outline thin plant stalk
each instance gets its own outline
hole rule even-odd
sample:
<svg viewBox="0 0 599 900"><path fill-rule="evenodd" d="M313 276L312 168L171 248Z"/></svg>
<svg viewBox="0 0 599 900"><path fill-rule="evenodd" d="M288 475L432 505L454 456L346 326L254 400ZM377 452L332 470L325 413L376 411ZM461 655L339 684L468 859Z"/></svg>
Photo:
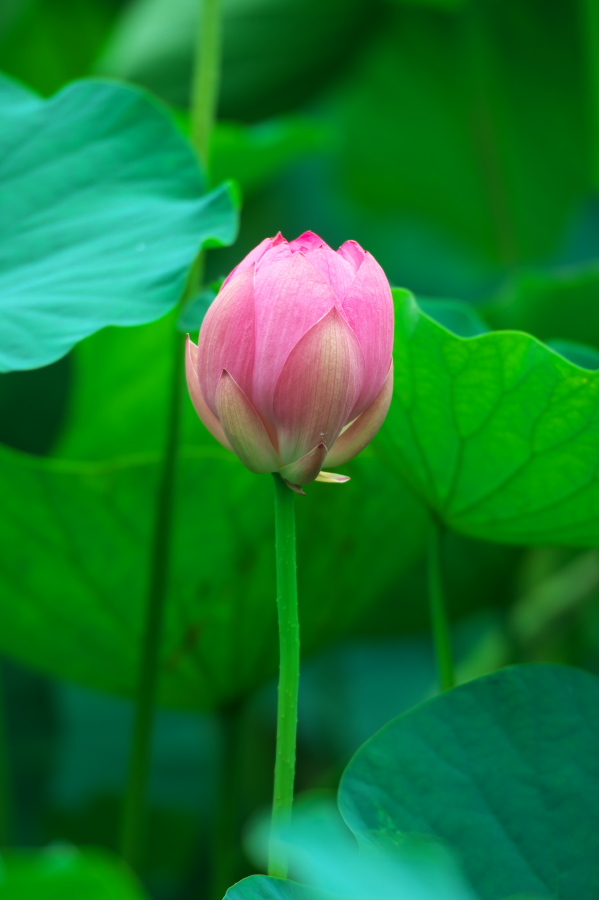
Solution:
<svg viewBox="0 0 599 900"><path fill-rule="evenodd" d="M177 463L180 438L180 425L183 394L183 368L185 337L178 332L177 315L174 320L172 367L168 411L166 443L156 501L155 523L150 551L148 588L131 751L121 824L120 848L123 858L134 868L139 867L142 854L153 729L158 685L160 651L172 553L172 533ZM196 47L196 60L192 94L193 142L202 161L207 166L208 150L216 103L221 53L220 47L219 0L201 0L201 26ZM201 286L204 269L204 254L200 253L192 268L186 288L178 305L178 313Z"/></svg>
<svg viewBox="0 0 599 900"><path fill-rule="evenodd" d="M268 875L286 878L288 869L287 855L279 838L291 818L294 791L300 666L300 648L297 585L294 492L290 490L279 475L275 473L275 515L277 598L280 648L280 665L278 697L276 750L271 835L269 851Z"/></svg>
<svg viewBox="0 0 599 900"><path fill-rule="evenodd" d="M443 585L441 563L442 530L439 522L434 518L430 529L427 568L428 568L428 584L431 619L440 688L443 692L456 686L453 656L446 598Z"/></svg>
<svg viewBox="0 0 599 900"><path fill-rule="evenodd" d="M150 559L150 573L145 622L128 779L126 787L121 830L121 855L132 867L137 868L140 864L143 840L143 831L159 670L159 659L171 558L171 541L174 506L174 494L180 427L181 404L183 389L183 374L180 361L183 357L185 342L184 336L177 331L173 336L173 353L167 438L158 492L156 514Z"/></svg>
<svg viewBox="0 0 599 900"><path fill-rule="evenodd" d="M220 0L202 0L201 5L200 25L197 39L192 87L192 107L191 111L192 127L192 141L206 169L209 170L209 152L210 140L215 120L219 88L222 50L220 7Z"/></svg>

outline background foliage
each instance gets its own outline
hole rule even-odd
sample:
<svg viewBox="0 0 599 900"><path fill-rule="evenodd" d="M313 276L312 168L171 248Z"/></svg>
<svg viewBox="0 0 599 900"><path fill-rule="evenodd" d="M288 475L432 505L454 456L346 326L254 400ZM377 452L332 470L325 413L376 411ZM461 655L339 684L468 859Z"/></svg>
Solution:
<svg viewBox="0 0 599 900"><path fill-rule="evenodd" d="M242 199L239 240L208 253L207 281L221 278L259 240L280 230L290 239L310 228L334 245L355 237L380 260L397 291L396 397L387 425L374 445L345 469L352 479L345 487L314 485L298 506L302 639L306 662L300 719L299 787L335 789L347 760L380 727L435 691L423 566L431 512L446 524L444 564L459 670L464 679L516 662L565 662L597 674L599 667L596 371L599 367L599 50L593 0L564 5L525 0L224 0L224 60L219 118L211 148L211 184L191 157L185 135L197 8L196 0L24 0L5 3L0 14L3 209L0 312L11 311L17 291L27 314L9 348L26 347L29 363L43 366L0 375L0 647L4 653L2 694L11 775L11 841L36 849L56 840L113 847L130 732L130 697L136 671L157 471L164 442L173 311L200 240L213 247L233 241L236 192L221 182L236 179ZM153 897L176 900L202 891L214 898L255 867L241 852L223 860L213 849L270 799L274 697L272 678L277 670L270 480L251 475L209 437L187 403L177 488L176 541L162 662L146 876ZM42 159L36 146L45 115L71 99L67 113L71 141L89 146L86 111L105 128L89 172L63 164L64 146L54 145L54 157ZM94 176L102 164L113 174L111 141L120 141L131 162L114 193L93 192ZM70 339L57 346L55 327L37 302L73 298L79 322L69 322ZM134 104L146 128L112 132L101 98ZM30 246L43 247L53 278L41 284L23 267ZM121 878L99 875L105 857L82 859L80 878ZM36 182L38 168L54 166L54 194ZM71 184L84 191L86 234L72 216L81 209ZM551 897L551 878L517 887ZM68 216L57 213L61 192L76 200ZM407 729L425 721L430 705L413 713ZM483 885L481 895L500 899L509 891ZM232 791L239 797L233 818L226 813ZM138 246L152 249L140 267ZM122 897L139 895L127 880ZM81 77L101 80L67 87Z"/></svg>

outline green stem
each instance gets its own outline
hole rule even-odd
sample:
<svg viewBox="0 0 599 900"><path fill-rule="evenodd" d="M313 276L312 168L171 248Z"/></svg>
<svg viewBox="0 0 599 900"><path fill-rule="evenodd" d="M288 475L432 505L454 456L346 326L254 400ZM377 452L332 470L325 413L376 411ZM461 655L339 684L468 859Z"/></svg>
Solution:
<svg viewBox="0 0 599 900"><path fill-rule="evenodd" d="M277 598L279 624L280 662L278 697L276 750L271 835L268 868L269 875L283 878L287 877L287 854L277 839L291 818L294 789L300 665L300 652L296 562L294 494L279 475L275 473L275 522L276 544Z"/></svg>
<svg viewBox="0 0 599 900"><path fill-rule="evenodd" d="M166 444L157 498L156 513L150 560L149 582L130 762L121 825L121 854L132 867L138 867L142 851L143 831L159 670L159 661L172 549L172 527L174 508L174 493L180 432L180 425L183 390L183 368L185 337L178 332L177 315L174 322L173 353ZM193 143L207 167L209 141L215 114L221 52L220 43L219 0L201 0L201 24L196 49L196 62L192 93ZM194 262L187 285L178 305L177 314L202 283L204 267L204 254L200 253Z"/></svg>
<svg viewBox="0 0 599 900"><path fill-rule="evenodd" d="M202 0L200 23L196 48L192 90L192 140L207 170L209 169L209 149L210 139L215 120L220 77L221 54L222 50L220 14L220 0Z"/></svg>
<svg viewBox="0 0 599 900"><path fill-rule="evenodd" d="M440 687L441 690L448 690L455 686L455 679L452 648L446 601L443 586L441 572L441 525L434 519L430 531L428 561L428 577L430 609Z"/></svg>
<svg viewBox="0 0 599 900"><path fill-rule="evenodd" d="M159 659L171 558L171 541L174 504L174 494L179 438L183 387L182 364L185 342L185 336L176 331L174 337L167 438L158 491L156 514L150 559L150 573L145 626L142 648L133 736L128 779L126 787L121 832L121 852L124 859L133 867L139 866L143 837L143 828L151 749L159 669Z"/></svg>

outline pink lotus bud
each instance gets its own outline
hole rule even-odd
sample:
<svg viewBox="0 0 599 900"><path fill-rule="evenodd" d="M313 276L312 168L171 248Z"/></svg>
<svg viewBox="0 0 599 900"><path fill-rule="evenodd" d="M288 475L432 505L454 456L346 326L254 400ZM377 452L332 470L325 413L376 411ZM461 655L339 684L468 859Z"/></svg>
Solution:
<svg viewBox="0 0 599 900"><path fill-rule="evenodd" d="M304 485L314 480L345 481L342 476L321 472L323 465L337 465L352 459L371 441L384 421L392 396L393 303L389 284L379 264L354 241L347 241L335 252L312 231L288 243L281 234L263 241L231 273L205 316L198 347L188 339L187 379L191 397L200 418L221 444L234 451L253 473L279 472L292 486Z"/></svg>

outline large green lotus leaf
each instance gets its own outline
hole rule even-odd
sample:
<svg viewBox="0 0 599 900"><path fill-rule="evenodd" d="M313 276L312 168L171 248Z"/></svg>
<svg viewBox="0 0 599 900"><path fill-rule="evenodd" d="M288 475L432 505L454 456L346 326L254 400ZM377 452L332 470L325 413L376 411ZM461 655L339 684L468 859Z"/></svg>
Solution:
<svg viewBox="0 0 599 900"><path fill-rule="evenodd" d="M0 370L37 368L64 355L77 341L109 324L128 325L152 321L172 309L180 297L190 265L201 246L221 246L235 238L237 217L230 189L224 186L210 193L193 151L164 110L142 91L116 84L88 81L73 83L47 101L3 78L0 82L0 202L3 212L0 229Z"/></svg>
<svg viewBox="0 0 599 900"><path fill-rule="evenodd" d="M51 673L94 687L129 694L135 684L141 638L151 530L159 467L154 458L118 459L88 464L36 458L5 450L0 453L0 490L2 494L0 590L0 646L9 654ZM161 662L163 702L174 706L208 708L247 692L276 673L277 654L271 478L252 476L232 454L213 445L184 450L179 468L175 549ZM316 484L299 509L301 622L304 651L308 652L348 631L362 617L371 618L384 600L395 593L397 579L421 549L423 524L405 532L400 543L385 510L412 518L403 493L388 482L381 462L364 458L351 469L355 481L343 489Z"/></svg>
<svg viewBox="0 0 599 900"><path fill-rule="evenodd" d="M395 847L407 833L429 834L445 842L461 864L475 891L484 900L526 895L565 900L595 900L597 893L597 856L599 852L599 726L596 712L599 702L599 679L579 670L546 665L513 667L464 685L419 706L388 724L356 753L342 780L339 796L341 811L350 827L364 843Z"/></svg>
<svg viewBox="0 0 599 900"><path fill-rule="evenodd" d="M459 338L425 315L408 292L396 291L395 391L392 406L378 443L388 463L409 480L450 528L481 538L515 544L544 543L596 546L599 536L599 373L577 367L529 335L516 332L495 332L468 339Z"/></svg>
<svg viewBox="0 0 599 900"><path fill-rule="evenodd" d="M158 463L149 459L80 464L34 458L3 451L0 475L3 499L2 601L0 608L9 653L44 670L99 688L126 693L131 691L139 658L150 536L158 474ZM188 454L181 466L179 476L177 547L162 653L163 695L172 705L205 706L246 686L251 670L262 667L261 655L275 636L271 553L258 551L269 540L271 528L264 507L267 480L245 478L242 470L208 452L207 458ZM264 626L254 631L257 615Z"/></svg>
<svg viewBox="0 0 599 900"><path fill-rule="evenodd" d="M66 845L53 847L37 852L11 852L0 856L0 895L7 900L87 900L143 900L146 896L141 887L121 862L102 851L92 850L80 851L74 847Z"/></svg>

